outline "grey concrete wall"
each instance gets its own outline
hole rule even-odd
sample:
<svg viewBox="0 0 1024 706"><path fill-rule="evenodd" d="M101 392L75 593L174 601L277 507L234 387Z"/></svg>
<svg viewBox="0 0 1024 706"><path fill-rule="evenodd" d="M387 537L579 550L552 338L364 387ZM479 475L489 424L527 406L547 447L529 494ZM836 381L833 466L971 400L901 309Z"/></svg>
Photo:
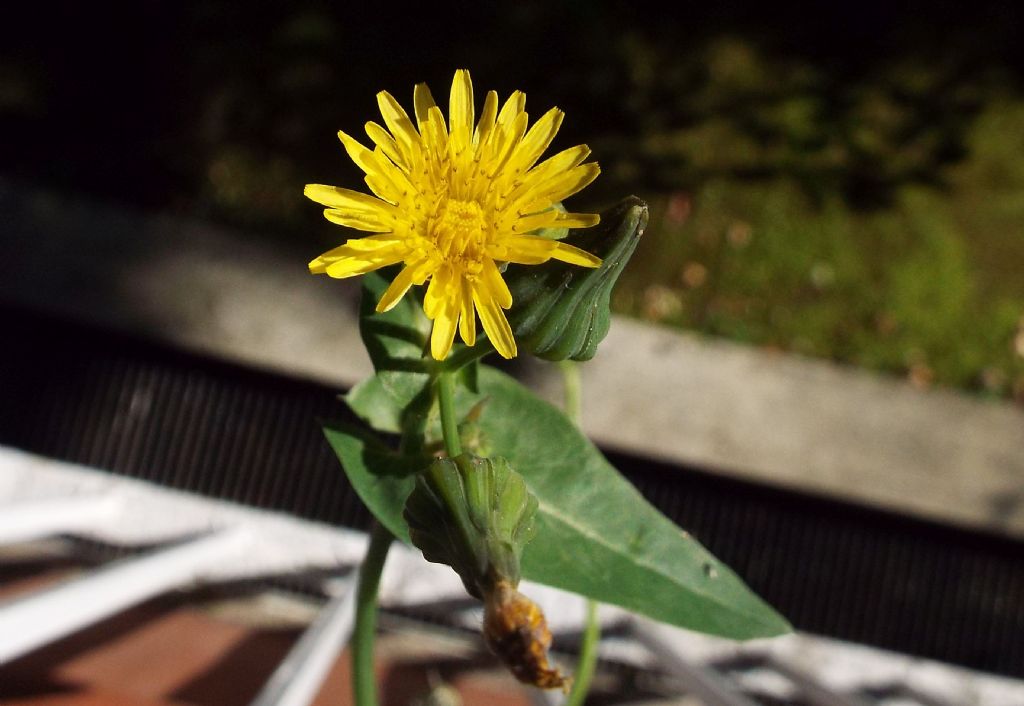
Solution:
<svg viewBox="0 0 1024 706"><path fill-rule="evenodd" d="M1024 536L1024 411L1009 404L985 402L947 391L919 391L902 382L822 362L766 352L618 319L596 358L584 367L585 428L597 442L637 453L706 467L721 473L806 490L935 519ZM371 367L358 339L355 312L356 283L309 276L305 263L319 251L313 240L288 247L189 220L142 214L34 192L0 180L0 301L61 313L158 338L236 361L345 386L368 375ZM527 368L546 396L558 396L558 380L535 365Z"/></svg>

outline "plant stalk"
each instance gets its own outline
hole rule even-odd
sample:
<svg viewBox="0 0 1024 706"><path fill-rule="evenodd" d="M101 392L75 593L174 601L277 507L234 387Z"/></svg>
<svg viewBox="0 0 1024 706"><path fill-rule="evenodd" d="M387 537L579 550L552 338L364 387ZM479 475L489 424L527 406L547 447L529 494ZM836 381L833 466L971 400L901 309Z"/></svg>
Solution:
<svg viewBox="0 0 1024 706"><path fill-rule="evenodd" d="M566 706L581 706L585 702L596 666L597 656L597 645L600 639L600 627L597 617L598 602L592 599L588 599L586 621L581 643L579 657L571 691L566 702Z"/></svg>
<svg viewBox="0 0 1024 706"><path fill-rule="evenodd" d="M597 645L600 639L600 627L597 617L598 602L592 599L587 599L587 613L573 685L565 706L581 706L585 702L596 666L597 656ZM582 415L582 383L578 362L566 360L560 363L563 379L565 397L564 404L566 415L577 427L581 427Z"/></svg>
<svg viewBox="0 0 1024 706"><path fill-rule="evenodd" d="M356 610L354 630L351 643L352 651L352 668L354 706L377 706L377 694L374 663L374 648L377 619L377 602L379 583L386 557L393 539L392 532L376 521L371 531L367 552L359 569L356 599Z"/></svg>
<svg viewBox="0 0 1024 706"><path fill-rule="evenodd" d="M559 363L559 367L562 373L564 389L564 410L566 415L578 429L582 424L582 384L579 363L571 360L564 360Z"/></svg>
<svg viewBox="0 0 1024 706"><path fill-rule="evenodd" d="M449 457L453 458L462 454L461 442L458 430L458 419L455 407L455 372L443 372L438 376L437 387L442 429L446 451Z"/></svg>

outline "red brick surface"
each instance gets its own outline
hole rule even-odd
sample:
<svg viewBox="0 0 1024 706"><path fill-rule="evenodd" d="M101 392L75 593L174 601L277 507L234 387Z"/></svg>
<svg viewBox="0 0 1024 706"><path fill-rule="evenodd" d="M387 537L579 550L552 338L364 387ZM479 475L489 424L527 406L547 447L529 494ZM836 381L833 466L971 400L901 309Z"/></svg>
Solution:
<svg viewBox="0 0 1024 706"><path fill-rule="evenodd" d="M0 706L243 706L250 703L299 636L299 630L255 628L217 617L181 597L153 600L0 668ZM457 687L467 705L530 706L524 690L507 674L495 670L495 660L483 654L467 659L464 651L454 655L450 644L419 633L406 635L388 635L379 640L378 678L383 706L407 706L440 679ZM339 656L314 704L318 706L351 706L348 653ZM44 571L32 576L0 576L0 599L37 588L68 575L64 572Z"/></svg>

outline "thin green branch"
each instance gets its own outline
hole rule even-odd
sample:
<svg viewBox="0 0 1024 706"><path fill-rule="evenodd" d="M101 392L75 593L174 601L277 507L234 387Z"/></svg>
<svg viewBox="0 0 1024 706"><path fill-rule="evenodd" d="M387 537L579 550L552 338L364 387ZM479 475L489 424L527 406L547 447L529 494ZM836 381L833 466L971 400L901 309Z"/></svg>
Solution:
<svg viewBox="0 0 1024 706"><path fill-rule="evenodd" d="M478 334L475 346L456 346L453 351L445 360L438 363L438 369L449 372L455 372L467 365L495 351L483 331Z"/></svg>
<svg viewBox="0 0 1024 706"><path fill-rule="evenodd" d="M600 627L597 617L598 603L592 599L588 599L586 621L581 643L580 652L572 688L566 702L566 706L581 706L585 702L596 666L597 656L597 645L600 639Z"/></svg>
<svg viewBox="0 0 1024 706"><path fill-rule="evenodd" d="M577 427L581 427L582 417L582 384L579 364L571 360L565 360L558 364L563 376L564 394L564 410L566 415Z"/></svg>
<svg viewBox="0 0 1024 706"><path fill-rule="evenodd" d="M353 692L355 706L377 706L377 694L374 663L374 648L377 618L377 600L380 577L393 537L390 531L378 522L374 522L367 551L359 570L356 600L356 611L354 631L351 643Z"/></svg>
<svg viewBox="0 0 1024 706"><path fill-rule="evenodd" d="M587 599L587 614L573 686L565 706L581 706L585 702L596 666L597 656L597 645L600 639L600 627L597 617L598 603L592 599ZM575 361L565 360L559 366L563 376L565 399L564 404L566 416L578 427L582 425L582 384L579 366Z"/></svg>
<svg viewBox="0 0 1024 706"><path fill-rule="evenodd" d="M462 454L461 442L458 430L458 420L455 408L455 372L443 372L438 376L437 387L443 437L448 456L453 458Z"/></svg>

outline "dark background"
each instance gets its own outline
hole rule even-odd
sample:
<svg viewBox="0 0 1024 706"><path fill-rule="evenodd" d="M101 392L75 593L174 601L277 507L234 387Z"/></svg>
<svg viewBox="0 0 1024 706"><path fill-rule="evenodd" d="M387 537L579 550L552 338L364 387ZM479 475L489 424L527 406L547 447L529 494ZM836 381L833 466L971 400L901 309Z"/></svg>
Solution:
<svg viewBox="0 0 1024 706"><path fill-rule="evenodd" d="M161 212L184 213L244 229L253 236L308 241L311 256L342 238L300 194L309 181L358 187L358 174L333 137L340 127L353 134L377 114L375 92L385 88L409 105L414 83L427 80L442 103L455 68L471 68L479 98L487 89L526 91L533 116L556 104L568 115L555 149L586 141L604 167L603 178L574 200L576 210L601 207L630 192L652 203L652 228L614 299L619 310L666 324L895 373L921 386L952 385L986 396L1024 400L1024 114L1021 6L1015 2L689 3L581 2L358 4L211 2L21 3L8 9L0 31L0 175L25 184Z"/></svg>

